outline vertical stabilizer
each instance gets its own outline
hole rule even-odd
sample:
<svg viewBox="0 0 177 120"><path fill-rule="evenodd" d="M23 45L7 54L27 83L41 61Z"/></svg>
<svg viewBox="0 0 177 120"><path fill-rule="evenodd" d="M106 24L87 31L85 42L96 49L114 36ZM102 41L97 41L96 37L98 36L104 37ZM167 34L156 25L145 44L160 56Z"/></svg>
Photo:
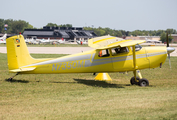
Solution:
<svg viewBox="0 0 177 120"><path fill-rule="evenodd" d="M3 36L3 37L0 38L0 39L5 40L6 40L7 35L6 32Z"/></svg>
<svg viewBox="0 0 177 120"><path fill-rule="evenodd" d="M11 37L7 39L6 40L7 52L8 64L9 70L16 69L17 69L22 66L26 65L31 64L34 60L30 55L28 50L23 36L22 35L18 35L16 36Z"/></svg>

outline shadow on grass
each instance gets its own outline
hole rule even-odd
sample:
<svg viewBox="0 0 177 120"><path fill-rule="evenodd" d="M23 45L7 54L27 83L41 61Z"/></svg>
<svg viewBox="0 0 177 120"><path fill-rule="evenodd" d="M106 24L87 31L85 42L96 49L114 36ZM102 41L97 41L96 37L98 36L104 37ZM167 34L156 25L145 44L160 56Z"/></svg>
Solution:
<svg viewBox="0 0 177 120"><path fill-rule="evenodd" d="M128 84L114 84L108 83L104 81L98 81L92 80L78 79L73 79L76 81L81 84L85 84L85 85L97 87L110 88L125 88L122 86L131 86Z"/></svg>
<svg viewBox="0 0 177 120"><path fill-rule="evenodd" d="M5 79L5 81L13 83L15 82L24 83L29 83L29 81L23 80L18 80L14 79L10 80L9 79Z"/></svg>
<svg viewBox="0 0 177 120"><path fill-rule="evenodd" d="M52 81L49 83L63 83L72 84L76 84L76 82L60 82Z"/></svg>

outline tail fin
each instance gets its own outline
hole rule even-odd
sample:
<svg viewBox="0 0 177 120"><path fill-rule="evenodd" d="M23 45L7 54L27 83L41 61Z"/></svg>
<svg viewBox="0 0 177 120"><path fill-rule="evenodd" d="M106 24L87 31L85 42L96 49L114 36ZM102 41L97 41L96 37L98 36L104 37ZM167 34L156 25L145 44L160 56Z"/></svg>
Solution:
<svg viewBox="0 0 177 120"><path fill-rule="evenodd" d="M9 70L19 69L20 67L35 63L47 60L45 59L35 59L31 57L27 48L23 35L18 35L16 36L11 37L7 39L6 40L7 52L8 64Z"/></svg>
<svg viewBox="0 0 177 120"><path fill-rule="evenodd" d="M7 39L6 40L7 52L8 64L9 70L17 69L22 66L30 64L33 60L34 62L34 60L30 55L27 48L24 38L22 35L17 35L19 36L14 36Z"/></svg>
<svg viewBox="0 0 177 120"><path fill-rule="evenodd" d="M6 32L2 37L0 37L1 40L5 41L7 36Z"/></svg>
<svg viewBox="0 0 177 120"><path fill-rule="evenodd" d="M3 37L2 36L3 40L6 40L7 36L6 32Z"/></svg>

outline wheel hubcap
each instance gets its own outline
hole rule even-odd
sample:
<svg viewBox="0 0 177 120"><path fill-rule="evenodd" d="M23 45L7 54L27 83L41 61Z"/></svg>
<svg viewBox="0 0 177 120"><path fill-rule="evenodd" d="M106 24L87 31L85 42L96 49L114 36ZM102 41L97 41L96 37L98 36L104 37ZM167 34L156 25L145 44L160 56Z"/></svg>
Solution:
<svg viewBox="0 0 177 120"><path fill-rule="evenodd" d="M146 86L146 82L144 81L142 81L141 85L144 86Z"/></svg>

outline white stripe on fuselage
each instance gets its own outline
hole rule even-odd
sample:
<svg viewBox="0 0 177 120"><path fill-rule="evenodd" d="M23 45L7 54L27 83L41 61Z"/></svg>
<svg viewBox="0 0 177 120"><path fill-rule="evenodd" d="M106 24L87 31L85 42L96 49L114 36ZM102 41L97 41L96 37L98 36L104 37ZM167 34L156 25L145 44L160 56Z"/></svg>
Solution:
<svg viewBox="0 0 177 120"><path fill-rule="evenodd" d="M59 58L51 60L46 61L33 64L25 66L21 66L24 67L28 67L41 65L52 64L56 64L64 62L67 63L65 62L78 61L82 61L80 62L84 61L85 65L84 63L84 67L86 67L98 65L107 64L113 62L119 62L128 60L132 60L133 59L133 55L128 56L114 57L104 58L103 56L103 59L94 59L95 55L96 54L86 54L88 55L75 56L71 57ZM167 52L156 52L154 53L140 54L136 55L136 59L149 57L154 56L165 54L167 54Z"/></svg>

